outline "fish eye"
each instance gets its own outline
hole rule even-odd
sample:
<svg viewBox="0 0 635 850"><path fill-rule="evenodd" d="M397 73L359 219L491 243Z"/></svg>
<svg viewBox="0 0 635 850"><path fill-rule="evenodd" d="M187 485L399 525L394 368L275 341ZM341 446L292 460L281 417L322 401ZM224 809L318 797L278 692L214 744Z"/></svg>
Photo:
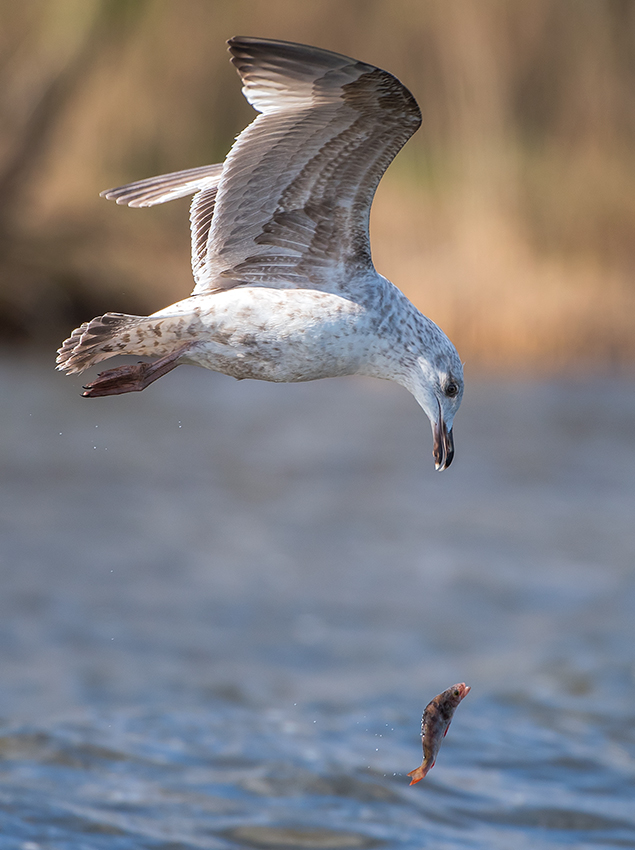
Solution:
<svg viewBox="0 0 635 850"><path fill-rule="evenodd" d="M453 381L449 381L445 386L444 391L447 396L451 398L456 397L459 391L459 387L457 383Z"/></svg>
<svg viewBox="0 0 635 850"><path fill-rule="evenodd" d="M459 696L459 690L454 690L453 693L454 697Z"/></svg>

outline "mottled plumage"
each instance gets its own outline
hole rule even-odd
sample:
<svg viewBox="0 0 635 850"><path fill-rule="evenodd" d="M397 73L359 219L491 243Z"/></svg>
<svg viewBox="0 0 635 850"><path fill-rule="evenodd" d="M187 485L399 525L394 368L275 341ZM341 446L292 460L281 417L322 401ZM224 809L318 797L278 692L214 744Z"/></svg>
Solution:
<svg viewBox="0 0 635 850"><path fill-rule="evenodd" d="M464 683L459 683L449 688L432 699L424 710L421 725L421 734L424 759L421 766L407 774L412 777L410 784L415 784L424 778L434 765L443 739L447 733L456 708L469 692L471 688Z"/></svg>
<svg viewBox="0 0 635 850"><path fill-rule="evenodd" d="M85 388L87 398L140 390L181 363L191 363L237 377L277 381L301 381L359 373L396 381L413 394L432 422L436 468L445 469L453 458L452 423L463 393L462 365L453 345L436 325L420 313L397 288L375 271L371 258L368 225L372 198L385 169L422 121L414 97L394 76L373 66L330 52L298 44L249 38L230 39L229 50L243 83L243 94L260 114L238 137L224 163L186 170L143 180L101 193L106 197L134 207L150 206L194 193L191 209L192 263L195 286L191 296L148 317L109 313L77 328L58 351L58 368L74 374L117 353L156 356L157 361L108 370Z"/></svg>

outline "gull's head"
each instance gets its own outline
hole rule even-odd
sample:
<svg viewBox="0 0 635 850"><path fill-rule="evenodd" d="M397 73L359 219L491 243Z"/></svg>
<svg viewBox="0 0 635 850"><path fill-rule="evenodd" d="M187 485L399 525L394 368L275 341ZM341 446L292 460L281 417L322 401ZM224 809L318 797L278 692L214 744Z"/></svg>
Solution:
<svg viewBox="0 0 635 850"><path fill-rule="evenodd" d="M414 370L412 393L429 418L432 428L434 444L433 453L436 469L441 472L449 467L454 457L454 442L452 430L454 419L462 400L464 388L463 367L455 348L444 334L435 350L417 358Z"/></svg>

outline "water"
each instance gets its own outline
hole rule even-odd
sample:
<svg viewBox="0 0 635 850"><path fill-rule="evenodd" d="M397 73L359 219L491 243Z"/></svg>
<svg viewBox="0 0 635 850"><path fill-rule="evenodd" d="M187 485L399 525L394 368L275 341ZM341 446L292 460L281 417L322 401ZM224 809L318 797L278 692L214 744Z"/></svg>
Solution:
<svg viewBox="0 0 635 850"><path fill-rule="evenodd" d="M343 379L293 387L239 382L184 366L140 395L87 401L78 396L81 380L55 375L48 360L6 357L0 363L2 481L0 611L0 849L7 850L116 850L260 847L478 848L483 850L635 847L635 384L624 381L528 383L471 381L456 427L456 464L441 476L433 471L430 427L407 393L382 382ZM433 695L457 681L467 681L473 690L460 706L434 769L423 782L410 788L405 775L422 761L418 732L421 710Z"/></svg>

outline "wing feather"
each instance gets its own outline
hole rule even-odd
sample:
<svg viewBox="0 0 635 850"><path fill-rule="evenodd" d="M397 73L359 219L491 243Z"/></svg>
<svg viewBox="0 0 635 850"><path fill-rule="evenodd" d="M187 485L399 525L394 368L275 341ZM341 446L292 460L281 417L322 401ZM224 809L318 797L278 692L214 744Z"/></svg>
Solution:
<svg viewBox="0 0 635 850"><path fill-rule="evenodd" d="M202 166L148 178L101 192L99 196L115 200L117 204L123 204L133 207L148 207L192 194L211 185L217 185L223 169L223 164L217 164Z"/></svg>
<svg viewBox="0 0 635 850"><path fill-rule="evenodd" d="M192 264L193 276L197 283L201 277L201 272L205 265L209 232L214 213L217 190L217 186L213 185L195 194L190 209Z"/></svg>

